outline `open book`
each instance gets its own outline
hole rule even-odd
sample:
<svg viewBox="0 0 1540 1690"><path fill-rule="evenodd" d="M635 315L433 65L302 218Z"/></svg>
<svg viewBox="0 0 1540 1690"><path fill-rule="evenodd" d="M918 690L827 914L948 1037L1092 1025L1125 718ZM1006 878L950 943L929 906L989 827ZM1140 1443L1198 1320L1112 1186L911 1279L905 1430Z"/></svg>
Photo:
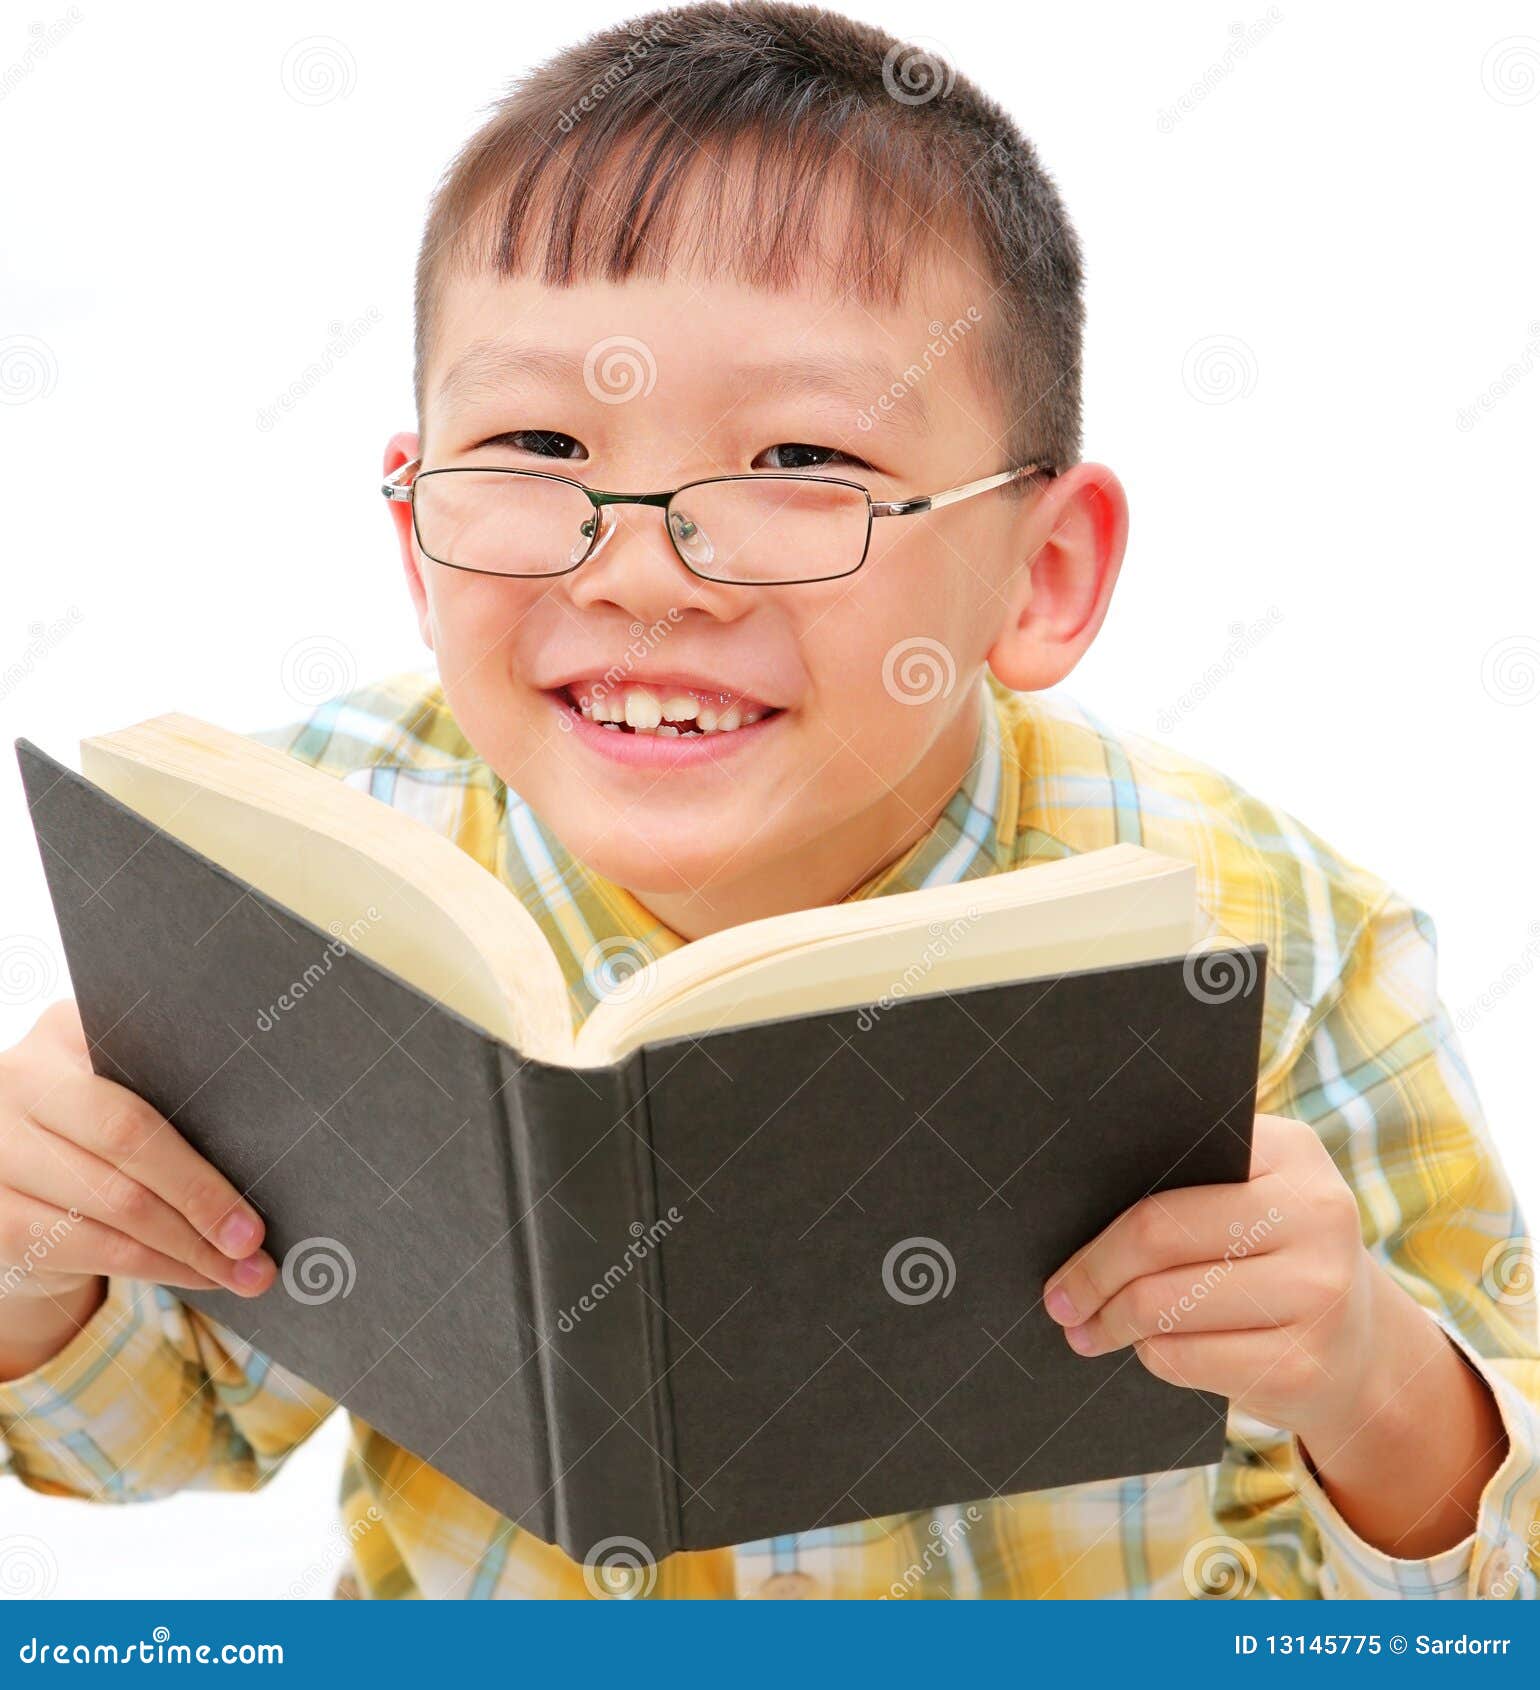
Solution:
<svg viewBox="0 0 1540 1690"><path fill-rule="evenodd" d="M535 1533L577 1555L620 1533L661 1554L982 1496L1215 1460L1223 1443L1223 1400L1166 1386L1122 1358L1076 1358L1039 1306L1043 1277L1126 1206L1153 1189L1246 1178L1261 1008L1260 948L1219 951L1238 984L1228 993L1196 988L1191 954L1200 925L1191 866L1128 844L988 878L779 915L714 934L646 963L575 1028L567 982L535 919L491 873L427 826L275 750L184 716L166 716L82 743L82 778L20 742L28 798L95 1063L158 1106L264 1212L284 1283L253 1304L222 1292L180 1293Z"/></svg>

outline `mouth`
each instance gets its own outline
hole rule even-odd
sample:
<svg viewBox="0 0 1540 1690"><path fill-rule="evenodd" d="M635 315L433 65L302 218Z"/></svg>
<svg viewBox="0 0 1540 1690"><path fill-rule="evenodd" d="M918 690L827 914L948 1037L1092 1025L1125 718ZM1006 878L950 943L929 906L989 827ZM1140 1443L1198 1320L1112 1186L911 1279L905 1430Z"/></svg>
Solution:
<svg viewBox="0 0 1540 1690"><path fill-rule="evenodd" d="M548 690L551 697L583 723L609 735L688 740L729 737L763 725L784 714L784 709L737 689L717 686L681 677L638 682L629 680L577 679Z"/></svg>

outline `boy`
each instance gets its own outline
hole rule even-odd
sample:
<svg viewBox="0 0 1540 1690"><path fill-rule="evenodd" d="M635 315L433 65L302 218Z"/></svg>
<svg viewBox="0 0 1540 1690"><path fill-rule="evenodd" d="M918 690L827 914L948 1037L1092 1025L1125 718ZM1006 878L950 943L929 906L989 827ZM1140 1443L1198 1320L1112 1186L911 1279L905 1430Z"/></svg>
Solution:
<svg viewBox="0 0 1540 1690"><path fill-rule="evenodd" d="M756 1L655 13L563 53L520 84L463 152L436 194L418 267L417 432L389 442L386 486L411 596L440 680L395 680L329 703L274 742L450 835L525 898L564 964L579 1013L614 983L616 967L770 912L1001 872L1128 839L1197 862L1203 904L1227 935L1270 947L1252 1178L1143 1200L1051 1277L1044 1303L1079 1354L1121 1349L1163 1379L1232 1398L1227 1456L1217 1467L1010 1497L648 1564L640 1588L656 1596L1534 1595L1540 1372L1521 1221L1436 997L1430 924L1385 886L1220 776L1039 694L1068 676L1105 617L1127 538L1126 500L1110 470L1080 461L1081 265L1074 232L1032 149L1000 109L878 31L833 15ZM15 1474L32 1487L109 1502L262 1482L333 1405L149 1281L267 1293L275 1277L256 1213L146 1105L91 1074L73 1006L61 1005L5 1060L0 1086L0 1255L7 1264L68 1211L81 1217L0 1303L0 1417ZM532 1537L357 1422L342 1492L356 1591L369 1596L582 1596L613 1586ZM680 494L668 502L592 505L583 488Z"/></svg>

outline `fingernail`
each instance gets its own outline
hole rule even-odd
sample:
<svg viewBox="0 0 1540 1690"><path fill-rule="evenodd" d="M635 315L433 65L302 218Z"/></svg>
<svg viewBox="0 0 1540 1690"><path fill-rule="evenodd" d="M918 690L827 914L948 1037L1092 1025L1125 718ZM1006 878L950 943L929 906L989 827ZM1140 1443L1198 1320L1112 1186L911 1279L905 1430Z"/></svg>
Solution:
<svg viewBox="0 0 1540 1690"><path fill-rule="evenodd" d="M1051 1317L1062 1324L1069 1325L1078 1321L1078 1313L1073 1303L1061 1286L1055 1286L1045 1294L1044 1307Z"/></svg>
<svg viewBox="0 0 1540 1690"><path fill-rule="evenodd" d="M248 1211L236 1209L230 1212L219 1224L214 1235L214 1243L225 1254L239 1258L250 1253L260 1234L260 1223Z"/></svg>
<svg viewBox="0 0 1540 1690"><path fill-rule="evenodd" d="M1088 1325L1082 1324L1066 1328L1065 1335L1070 1346L1078 1353L1083 1355L1091 1353L1094 1347L1094 1342Z"/></svg>
<svg viewBox="0 0 1540 1690"><path fill-rule="evenodd" d="M254 1290L265 1277L265 1257L259 1252L236 1262L232 1269L232 1279L238 1288L244 1290Z"/></svg>

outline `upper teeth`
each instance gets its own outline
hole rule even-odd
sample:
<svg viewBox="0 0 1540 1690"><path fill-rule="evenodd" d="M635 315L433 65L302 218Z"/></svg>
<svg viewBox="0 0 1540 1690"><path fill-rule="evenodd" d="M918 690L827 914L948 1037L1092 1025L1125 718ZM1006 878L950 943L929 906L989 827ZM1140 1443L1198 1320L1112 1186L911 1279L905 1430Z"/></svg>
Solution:
<svg viewBox="0 0 1540 1690"><path fill-rule="evenodd" d="M635 731L675 736L679 731L677 724L691 724L698 732L720 732L731 731L758 721L762 712L742 709L736 702L720 709L687 694L664 694L637 685L625 690L579 699L579 709L584 716L599 723L617 726L623 722Z"/></svg>

